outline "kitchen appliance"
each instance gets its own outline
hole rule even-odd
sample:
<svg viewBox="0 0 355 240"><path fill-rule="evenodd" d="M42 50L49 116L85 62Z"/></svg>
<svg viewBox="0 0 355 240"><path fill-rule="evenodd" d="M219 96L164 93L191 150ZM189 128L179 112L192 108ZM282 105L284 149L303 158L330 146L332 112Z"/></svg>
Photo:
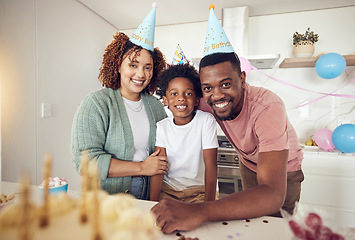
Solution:
<svg viewBox="0 0 355 240"><path fill-rule="evenodd" d="M222 25L225 32L229 40L233 47L237 52L239 56L244 57L249 60L250 64L254 67L258 69L269 69L273 68L279 59L281 54L254 55L249 55L249 50L248 46L249 40L249 6L242 6L238 7L224 8L222 10Z"/></svg>
<svg viewBox="0 0 355 240"><path fill-rule="evenodd" d="M225 136L218 136L218 141L219 145L217 159L218 175L218 181L220 184L220 194L227 194L232 193L224 189L227 185L223 183L226 183L232 184L233 190L232 192L237 192L241 190L240 172L239 167L239 162L238 155L236 151L232 145Z"/></svg>

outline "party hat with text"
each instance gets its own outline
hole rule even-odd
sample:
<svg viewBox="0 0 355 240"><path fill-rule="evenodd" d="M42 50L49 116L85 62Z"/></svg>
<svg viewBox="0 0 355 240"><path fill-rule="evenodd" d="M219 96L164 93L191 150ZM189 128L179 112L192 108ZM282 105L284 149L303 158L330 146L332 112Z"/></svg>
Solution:
<svg viewBox="0 0 355 240"><path fill-rule="evenodd" d="M176 50L175 51L175 52L172 63L172 65L184 64L189 62L186 57L182 49L178 43Z"/></svg>
<svg viewBox="0 0 355 240"><path fill-rule="evenodd" d="M205 43L203 56L206 56L215 53L227 53L234 52L234 50L223 29L219 22L219 21L214 11L215 6L212 3L209 7L209 17Z"/></svg>
<svg viewBox="0 0 355 240"><path fill-rule="evenodd" d="M154 51L154 36L155 32L156 12L156 5L157 4L153 3L153 8L133 34L130 39L131 42L148 50L153 51Z"/></svg>

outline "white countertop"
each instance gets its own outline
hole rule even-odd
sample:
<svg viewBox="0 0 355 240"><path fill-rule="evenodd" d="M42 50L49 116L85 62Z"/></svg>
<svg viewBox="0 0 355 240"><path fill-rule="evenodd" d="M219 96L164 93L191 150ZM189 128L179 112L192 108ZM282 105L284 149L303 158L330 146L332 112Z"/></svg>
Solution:
<svg viewBox="0 0 355 240"><path fill-rule="evenodd" d="M333 156L337 156L353 157L351 156L355 157L355 153L343 153L338 150L339 149L334 148L333 150L329 151L324 150L317 146L307 146L303 144L300 144L301 147L304 153L309 154L319 154Z"/></svg>
<svg viewBox="0 0 355 240"><path fill-rule="evenodd" d="M184 235L185 237L198 238L201 240L231 240L235 239L240 240L246 239L251 240L257 239L270 240L292 240L292 234L285 219L270 217L261 217L248 220L237 220L221 222L213 222L207 223L192 231L186 232L175 233L168 235L163 235L162 240L179 240L179 235ZM19 183L4 182L0 182L0 192L3 193L8 194L12 192L19 192ZM30 187L31 191L31 197L34 202L41 203L42 199L41 193L39 187L33 185ZM148 212L157 202L137 200L137 206ZM76 198L80 196L80 192L68 190L68 193L71 197Z"/></svg>
<svg viewBox="0 0 355 240"><path fill-rule="evenodd" d="M271 240L292 240L292 234L287 223L284 219L266 216L258 218L246 220L238 220L219 222L213 222L207 223L192 231L175 233L168 235L163 235L162 240L176 240L179 238L179 234L192 238L198 238L201 240L234 240L232 239L241 240L252 240L256 239ZM156 202L138 200L138 206L148 210L156 204Z"/></svg>

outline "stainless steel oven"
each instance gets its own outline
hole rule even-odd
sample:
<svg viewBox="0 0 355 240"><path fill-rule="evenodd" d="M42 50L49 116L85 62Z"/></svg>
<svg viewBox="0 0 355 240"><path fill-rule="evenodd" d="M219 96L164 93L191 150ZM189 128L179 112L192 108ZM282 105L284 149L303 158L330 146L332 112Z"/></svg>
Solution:
<svg viewBox="0 0 355 240"><path fill-rule="evenodd" d="M225 136L218 136L218 140L219 144L217 161L218 171L218 180L220 184L220 194L230 194L231 191L226 190L226 186L232 185L232 191L237 192L241 190L240 174L239 165L239 161L237 152Z"/></svg>

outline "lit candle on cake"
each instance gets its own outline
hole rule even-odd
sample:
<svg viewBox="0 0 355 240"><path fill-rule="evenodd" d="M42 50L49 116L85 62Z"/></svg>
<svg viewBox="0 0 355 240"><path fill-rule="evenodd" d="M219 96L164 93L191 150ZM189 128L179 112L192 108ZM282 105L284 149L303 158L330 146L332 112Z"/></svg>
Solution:
<svg viewBox="0 0 355 240"><path fill-rule="evenodd" d="M98 170L97 163L93 161L91 163L92 183L93 199L94 205L93 212L92 217L93 215L93 240L101 240L100 228L99 223L100 225L100 215L99 217L100 208L99 195L98 197L99 191L99 183Z"/></svg>
<svg viewBox="0 0 355 240"><path fill-rule="evenodd" d="M22 196L21 201L22 215L20 218L19 231L20 239L23 240L27 240L31 239L30 234L30 222L31 224L30 217L31 211L30 207L29 192L29 180L28 176L22 176L20 180L21 185L22 184L21 188Z"/></svg>
<svg viewBox="0 0 355 240"><path fill-rule="evenodd" d="M83 223L87 222L88 219L87 214L86 202L86 198L88 187L88 164L89 160L88 153L86 150L83 154L81 161L81 172L82 178L81 176L82 181L81 186L81 198L79 202L79 208L80 218L80 222Z"/></svg>
<svg viewBox="0 0 355 240"><path fill-rule="evenodd" d="M40 213L39 226L41 227L45 227L50 224L49 223L49 179L51 172L51 165L52 159L50 154L46 154L43 167L43 196L44 202L41 208L40 209Z"/></svg>

